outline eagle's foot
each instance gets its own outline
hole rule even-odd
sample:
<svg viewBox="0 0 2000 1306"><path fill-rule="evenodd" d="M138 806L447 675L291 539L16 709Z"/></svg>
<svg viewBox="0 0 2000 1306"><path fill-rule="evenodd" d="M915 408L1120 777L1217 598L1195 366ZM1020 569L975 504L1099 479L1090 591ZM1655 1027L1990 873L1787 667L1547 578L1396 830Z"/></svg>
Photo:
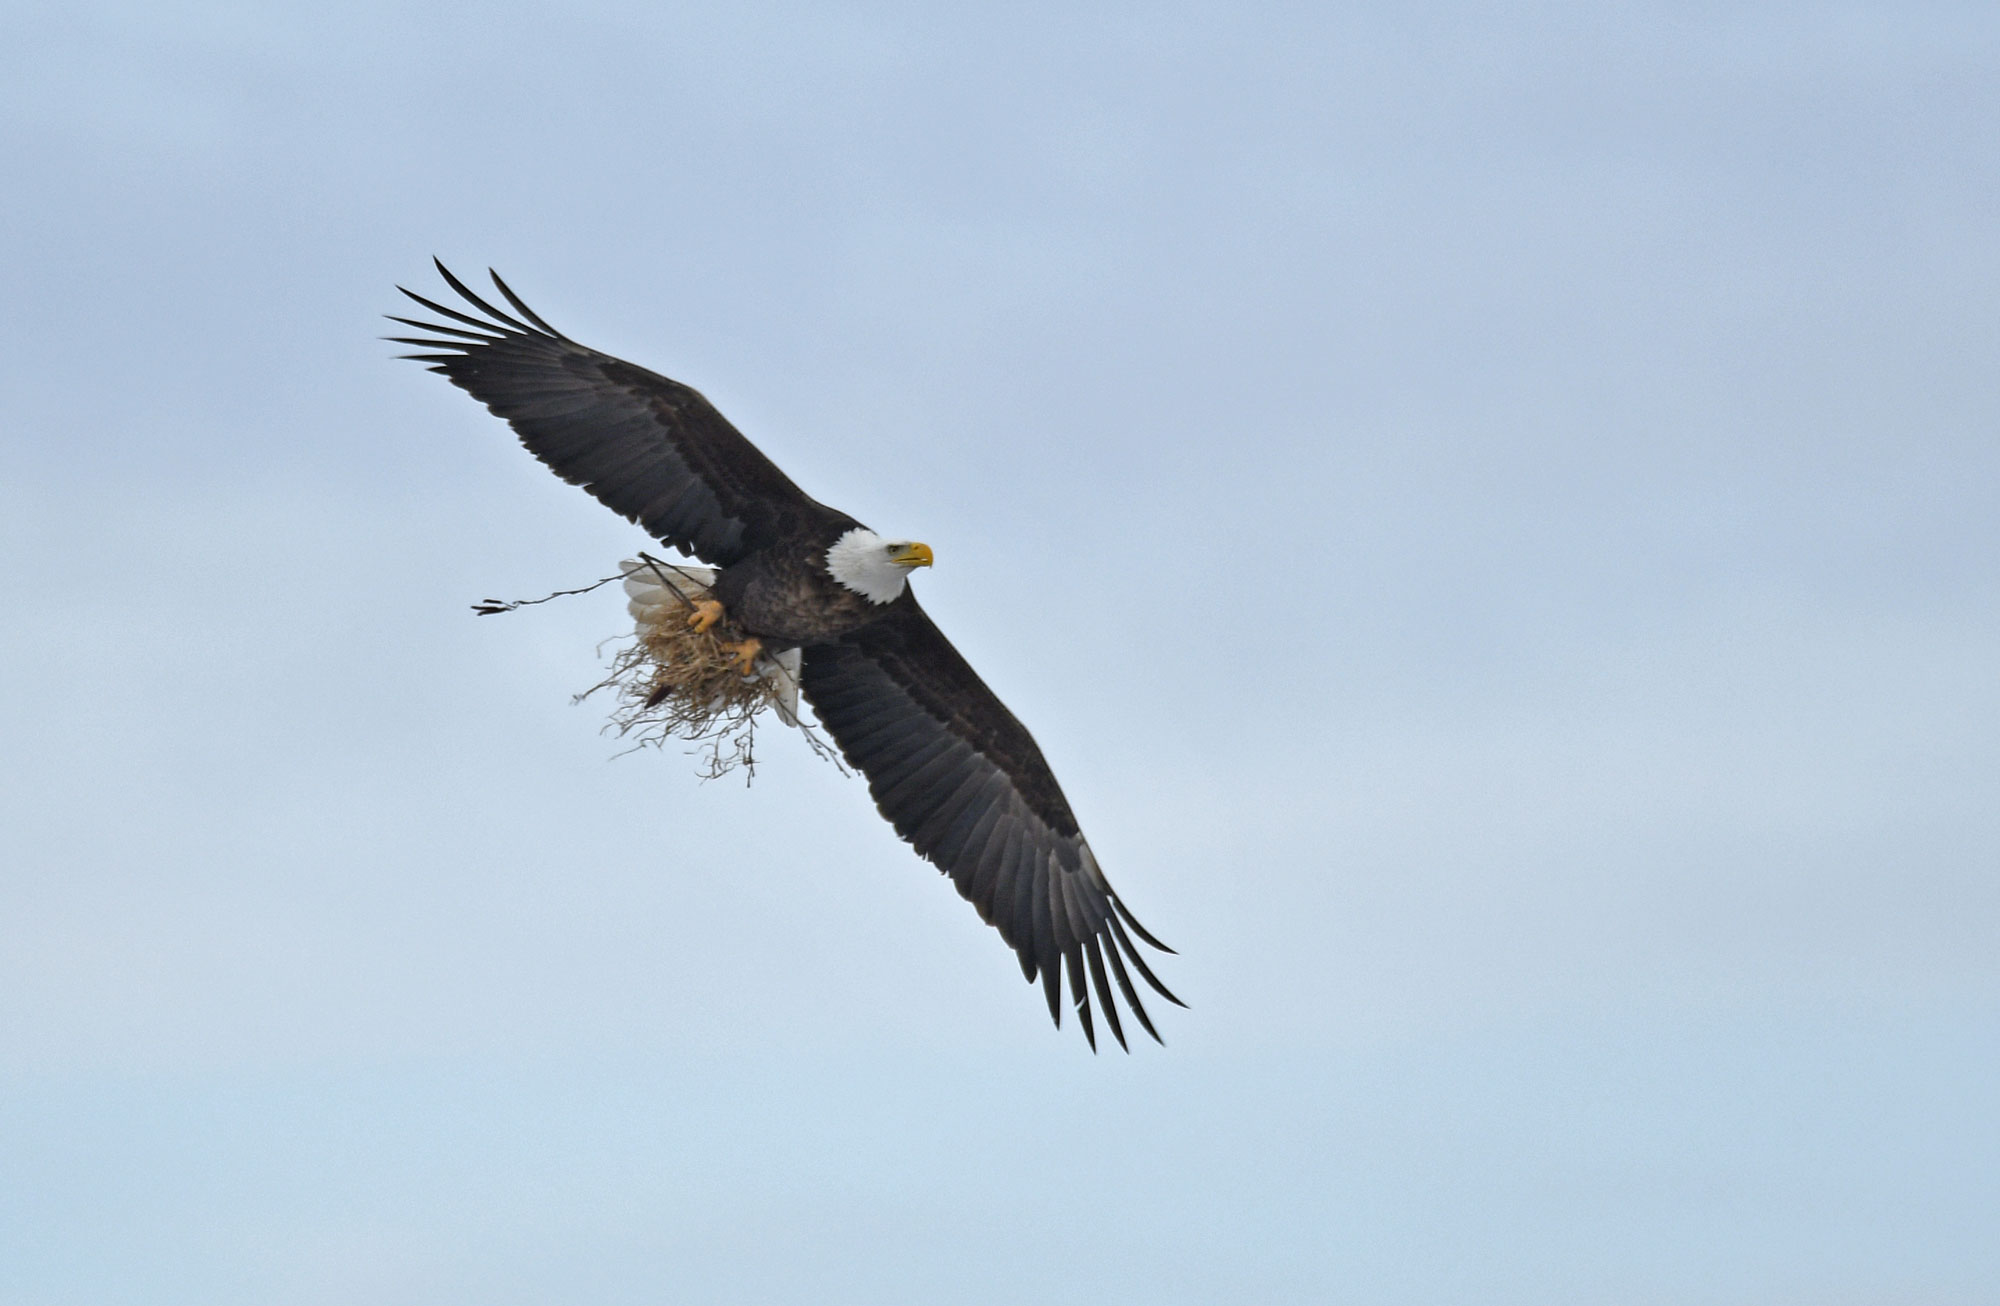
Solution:
<svg viewBox="0 0 2000 1306"><path fill-rule="evenodd" d="M755 660L762 651L762 641L759 637L751 636L741 641L720 643L719 647L733 656L737 664L737 671L744 676L751 676Z"/></svg>
<svg viewBox="0 0 2000 1306"><path fill-rule="evenodd" d="M724 616L724 607L720 602L712 599L694 601L692 614L687 618L687 624L698 633L705 633L720 622Z"/></svg>

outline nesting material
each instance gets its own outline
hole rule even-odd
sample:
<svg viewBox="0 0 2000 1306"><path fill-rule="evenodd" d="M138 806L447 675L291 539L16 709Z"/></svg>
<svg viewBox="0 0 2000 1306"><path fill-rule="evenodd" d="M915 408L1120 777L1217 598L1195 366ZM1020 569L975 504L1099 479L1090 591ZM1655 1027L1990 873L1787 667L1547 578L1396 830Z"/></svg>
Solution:
<svg viewBox="0 0 2000 1306"><path fill-rule="evenodd" d="M737 656L725 646L746 638L726 620L703 632L688 624L696 603L709 598L714 575L711 569L684 566L645 556L619 564L635 627L633 636L614 650L607 678L578 697L579 701L606 690L615 696L608 729L640 746L665 746L670 740L694 744L696 755L705 755L705 778L717 778L740 769L748 776L755 771L754 740L757 718L768 708L786 725L798 728L815 751L832 759L833 751L798 719L800 651L758 654L747 675L740 671Z"/></svg>

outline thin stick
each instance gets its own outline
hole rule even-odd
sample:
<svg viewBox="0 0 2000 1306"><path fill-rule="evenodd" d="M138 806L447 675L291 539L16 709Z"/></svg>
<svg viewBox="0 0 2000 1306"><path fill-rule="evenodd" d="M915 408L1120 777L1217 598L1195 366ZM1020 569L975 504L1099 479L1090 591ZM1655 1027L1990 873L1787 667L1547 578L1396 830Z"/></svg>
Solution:
<svg viewBox="0 0 2000 1306"><path fill-rule="evenodd" d="M671 570L684 581L706 590L707 586L698 581L689 571L675 564L659 559L642 551L637 554L639 559L660 583L662 587L672 592L685 608L692 610L695 604L680 587L668 581L661 568Z"/></svg>
<svg viewBox="0 0 2000 1306"><path fill-rule="evenodd" d="M554 592L540 598L508 601L489 599L473 605L472 610L479 615L494 615L512 611L521 607L545 603L557 598L585 594L612 582L624 579L622 575L603 578L589 585L579 588Z"/></svg>

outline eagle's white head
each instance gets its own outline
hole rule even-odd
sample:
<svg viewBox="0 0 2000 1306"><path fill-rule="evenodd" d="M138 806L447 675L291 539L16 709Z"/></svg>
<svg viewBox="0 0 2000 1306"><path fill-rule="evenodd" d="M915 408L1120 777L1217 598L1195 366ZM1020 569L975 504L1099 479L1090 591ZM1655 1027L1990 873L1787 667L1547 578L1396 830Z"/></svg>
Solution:
<svg viewBox="0 0 2000 1306"><path fill-rule="evenodd" d="M930 546L919 542L886 540L871 530L857 527L843 534L828 551L826 561L828 571L837 582L876 604L886 604L898 598L905 589L911 569L934 564Z"/></svg>

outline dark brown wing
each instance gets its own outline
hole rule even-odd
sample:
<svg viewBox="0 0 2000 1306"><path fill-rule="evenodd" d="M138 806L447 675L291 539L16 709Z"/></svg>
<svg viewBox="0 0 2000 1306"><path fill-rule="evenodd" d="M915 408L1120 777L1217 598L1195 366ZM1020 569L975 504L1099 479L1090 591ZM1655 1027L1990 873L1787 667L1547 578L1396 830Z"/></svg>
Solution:
<svg viewBox="0 0 2000 1306"><path fill-rule="evenodd" d="M1170 952L1139 925L1108 884L1033 737L983 682L906 591L891 612L836 644L807 647L800 681L821 722L853 765L865 775L879 810L922 856L936 864L1016 952L1028 980L1042 979L1052 1018L1061 1023L1061 972L1067 967L1071 999L1093 1049L1092 989L1120 1046L1126 1043L1112 991L1113 981L1147 1033L1159 1038L1134 986L1127 963L1161 996L1182 1005L1148 969L1131 936Z"/></svg>
<svg viewBox="0 0 2000 1306"><path fill-rule="evenodd" d="M492 273L495 286L520 317L501 311L475 294L439 262L437 270L478 316L403 290L403 294L459 326L394 317L426 335L393 340L435 351L404 356L427 363L511 424L525 447L566 481L581 487L664 542L723 567L822 516L839 516L807 496L693 388L573 342L550 327Z"/></svg>

